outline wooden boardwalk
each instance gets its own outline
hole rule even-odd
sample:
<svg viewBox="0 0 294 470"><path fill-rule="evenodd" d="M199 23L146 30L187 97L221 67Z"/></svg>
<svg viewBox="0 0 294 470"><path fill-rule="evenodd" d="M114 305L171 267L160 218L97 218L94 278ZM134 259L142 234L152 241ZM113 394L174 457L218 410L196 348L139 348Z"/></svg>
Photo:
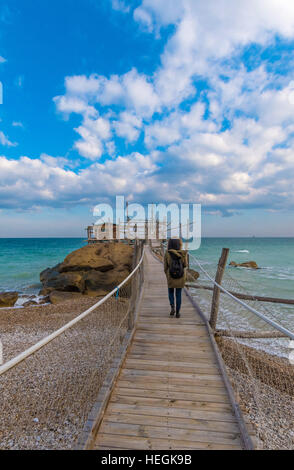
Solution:
<svg viewBox="0 0 294 470"><path fill-rule="evenodd" d="M146 284L142 303L133 340L126 357L113 390L95 441L94 449L233 449L242 449L239 427L231 406L230 402L204 322L196 312L187 296L183 294L182 318L178 319L169 317L169 307L166 280L161 263L147 250L147 261L145 270Z"/></svg>

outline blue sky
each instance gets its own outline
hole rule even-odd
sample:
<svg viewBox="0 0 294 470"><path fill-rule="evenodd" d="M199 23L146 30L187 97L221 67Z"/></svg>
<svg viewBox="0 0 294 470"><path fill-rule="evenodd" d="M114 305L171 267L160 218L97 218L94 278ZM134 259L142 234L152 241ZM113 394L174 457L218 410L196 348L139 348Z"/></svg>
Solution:
<svg viewBox="0 0 294 470"><path fill-rule="evenodd" d="M209 236L294 236L293 206L294 200L294 77L293 73L294 5L291 0L209 0L205 2L198 0L59 0L43 1L2 0L0 7L0 79L3 85L3 103L0 108L0 236L81 236L85 225L92 222L92 208L100 202L111 201L115 195L124 195L133 202L182 202L201 203L203 207L203 234Z"/></svg>

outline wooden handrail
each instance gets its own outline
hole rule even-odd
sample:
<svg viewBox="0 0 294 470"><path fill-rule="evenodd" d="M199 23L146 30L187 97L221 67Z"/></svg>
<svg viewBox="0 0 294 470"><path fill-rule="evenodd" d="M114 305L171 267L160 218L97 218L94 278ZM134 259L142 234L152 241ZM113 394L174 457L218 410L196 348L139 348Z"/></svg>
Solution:
<svg viewBox="0 0 294 470"><path fill-rule="evenodd" d="M277 298L262 296L243 294L236 292L232 291L228 291L237 298L244 300L260 301L264 302L277 303L283 304L294 305L294 299L289 299ZM194 283L192 283L188 282L187 284L186 282L186 287L191 287L191 288L208 290L213 291L213 287L206 286Z"/></svg>

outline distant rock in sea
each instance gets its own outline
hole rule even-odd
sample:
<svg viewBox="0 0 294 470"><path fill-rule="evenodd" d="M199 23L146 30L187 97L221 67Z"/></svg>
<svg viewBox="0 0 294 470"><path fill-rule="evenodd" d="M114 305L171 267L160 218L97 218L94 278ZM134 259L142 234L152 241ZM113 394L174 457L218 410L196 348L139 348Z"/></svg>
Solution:
<svg viewBox="0 0 294 470"><path fill-rule="evenodd" d="M255 269L260 269L255 261L251 261L245 262L239 264L233 261L231 262L230 262L229 266L236 267L241 267Z"/></svg>
<svg viewBox="0 0 294 470"><path fill-rule="evenodd" d="M188 268L188 277L189 277L191 281L196 281L200 277L200 273L195 270L191 268Z"/></svg>

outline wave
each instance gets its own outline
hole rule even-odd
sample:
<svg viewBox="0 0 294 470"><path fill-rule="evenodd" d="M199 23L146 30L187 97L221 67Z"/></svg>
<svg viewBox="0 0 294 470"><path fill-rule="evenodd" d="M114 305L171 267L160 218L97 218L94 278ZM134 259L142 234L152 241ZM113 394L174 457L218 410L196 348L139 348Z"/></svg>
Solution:
<svg viewBox="0 0 294 470"><path fill-rule="evenodd" d="M232 252L236 253L250 253L250 251L248 250L237 250Z"/></svg>

